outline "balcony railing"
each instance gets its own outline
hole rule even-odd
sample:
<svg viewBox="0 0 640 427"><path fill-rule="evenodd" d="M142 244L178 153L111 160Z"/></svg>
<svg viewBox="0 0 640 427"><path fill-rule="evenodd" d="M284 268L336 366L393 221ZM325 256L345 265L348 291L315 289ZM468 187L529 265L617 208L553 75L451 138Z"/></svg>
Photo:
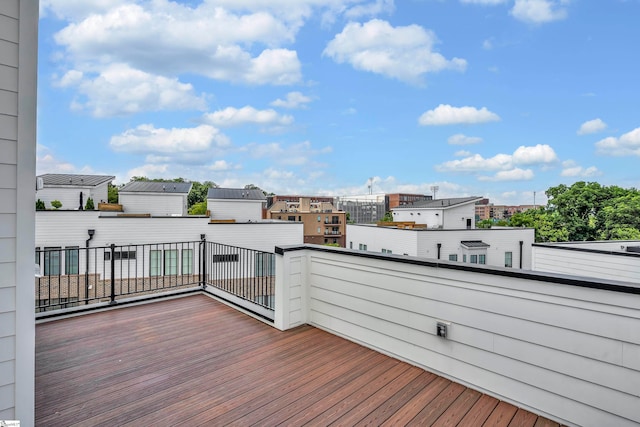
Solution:
<svg viewBox="0 0 640 427"><path fill-rule="evenodd" d="M35 312L46 312L100 303L116 304L124 298L151 296L164 292L200 287L205 291L212 288L222 291L222 297L228 296L248 304L250 310L253 305L273 312L273 297L275 264L274 254L245 248L203 241L125 245L113 245L102 247L52 247L36 250Z"/></svg>

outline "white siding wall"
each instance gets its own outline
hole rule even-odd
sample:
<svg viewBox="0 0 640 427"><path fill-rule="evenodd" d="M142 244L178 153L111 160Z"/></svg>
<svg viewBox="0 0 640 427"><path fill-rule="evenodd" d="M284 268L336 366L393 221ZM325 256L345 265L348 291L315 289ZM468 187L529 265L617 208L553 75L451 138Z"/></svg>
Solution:
<svg viewBox="0 0 640 427"><path fill-rule="evenodd" d="M187 195L177 194L134 193L119 193L119 204L123 205L124 213L129 214L143 214L147 213L153 216L173 216L178 215L185 216L188 214L187 209Z"/></svg>
<svg viewBox="0 0 640 427"><path fill-rule="evenodd" d="M359 249L359 244L367 244L367 251L380 252L384 249L391 250L393 254L414 256L418 256L418 233L413 230L402 230L365 225L351 224L347 224L347 248L350 248L350 243L353 242L353 249Z"/></svg>
<svg viewBox="0 0 640 427"><path fill-rule="evenodd" d="M79 200L81 191L83 194L83 209L86 204L87 199L91 196L91 187L67 187L46 187L36 192L36 200L39 199L43 201L47 209L54 209L51 205L51 201L56 200L60 201L62 204L61 210L77 210L80 205ZM99 200L93 200L96 207Z"/></svg>
<svg viewBox="0 0 640 427"><path fill-rule="evenodd" d="M441 243L440 260L448 260L450 254L458 254L458 262L462 262L463 250L459 242L467 240L480 240L490 245L486 250L486 265L505 267L505 252L512 252L512 268L518 268L520 264L520 241L523 241L522 250L522 269L531 269L531 247L534 242L534 229L498 229L446 230L416 230L398 229L361 225L349 225L347 227L347 242L353 242L353 249L358 249L360 243L367 245L367 251L381 252L383 248L392 250L393 254L415 256L437 259L437 244Z"/></svg>
<svg viewBox="0 0 640 427"><path fill-rule="evenodd" d="M34 293L33 280L33 246L36 130L36 71L38 2L31 0L1 0L0 5L0 198L4 201L0 205L0 419L19 419L24 426L34 425L34 381L35 327L33 308Z"/></svg>
<svg viewBox="0 0 640 427"><path fill-rule="evenodd" d="M224 220L233 219L237 222L260 221L262 218L262 202L254 200L229 200L207 199L207 207L211 212L211 218L214 219Z"/></svg>
<svg viewBox="0 0 640 427"><path fill-rule="evenodd" d="M445 209L432 209L406 208L393 210L393 214L394 221L402 222L407 221L413 221L418 224L427 224L428 228L459 229L467 229L467 219L471 219L471 228L475 228L475 205L471 203Z"/></svg>
<svg viewBox="0 0 640 427"><path fill-rule="evenodd" d="M532 246L533 270L565 274L578 274L586 277L626 281L640 284L640 254L608 254L569 250L558 247ZM620 244L617 244L617 249L620 250Z"/></svg>
<svg viewBox="0 0 640 427"><path fill-rule="evenodd" d="M274 222L231 224L209 224L209 218L195 217L120 218L116 217L100 217L98 211L38 211L36 215L36 247L76 246L83 247L88 236L87 229L94 229L95 233L90 245L94 247L107 246L112 243L118 245L192 241L200 240L200 235L204 233L209 241L269 252L273 252L275 246L303 244L303 231L301 223L283 222Z"/></svg>
<svg viewBox="0 0 640 427"><path fill-rule="evenodd" d="M276 325L284 329L306 322L445 376L563 423L586 426L630 426L640 423L640 295L599 290L556 283L540 274L529 273L512 276L410 264L379 256L359 257L340 251L318 251L303 249L285 252L278 264L283 270L277 279L285 281L276 287L290 293L276 303ZM447 340L436 336L436 324L438 320L450 322ZM296 314L298 306L302 308L302 314Z"/></svg>

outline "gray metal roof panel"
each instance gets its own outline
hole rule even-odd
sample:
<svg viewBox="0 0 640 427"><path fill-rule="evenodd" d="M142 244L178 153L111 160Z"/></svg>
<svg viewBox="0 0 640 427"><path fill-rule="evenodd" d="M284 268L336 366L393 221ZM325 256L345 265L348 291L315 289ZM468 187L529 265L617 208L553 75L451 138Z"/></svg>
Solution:
<svg viewBox="0 0 640 427"><path fill-rule="evenodd" d="M236 199L255 200L266 201L266 197L261 190L253 189L220 188L209 188L207 196L208 199Z"/></svg>
<svg viewBox="0 0 640 427"><path fill-rule="evenodd" d="M82 186L96 186L114 180L116 176L98 175L68 174L45 174L37 176L42 179L44 185L59 185Z"/></svg>
<svg viewBox="0 0 640 427"><path fill-rule="evenodd" d="M468 248L485 248L490 247L490 245L484 242L480 241L461 241L460 244Z"/></svg>
<svg viewBox="0 0 640 427"><path fill-rule="evenodd" d="M460 198L453 198L441 199L418 201L412 204L393 208L394 210L399 209L431 208L435 209L438 208L446 208L468 203L482 199L482 197L462 197Z"/></svg>
<svg viewBox="0 0 640 427"><path fill-rule="evenodd" d="M118 190L121 192L136 192L140 193L144 192L149 193L163 193L184 194L189 194L193 183L189 182L184 183L178 182L136 181L128 183Z"/></svg>

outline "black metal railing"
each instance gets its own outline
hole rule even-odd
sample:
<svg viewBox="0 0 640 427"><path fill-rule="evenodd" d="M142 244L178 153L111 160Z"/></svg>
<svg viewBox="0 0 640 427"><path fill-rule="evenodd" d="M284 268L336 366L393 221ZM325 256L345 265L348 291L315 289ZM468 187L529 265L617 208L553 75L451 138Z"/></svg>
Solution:
<svg viewBox="0 0 640 427"><path fill-rule="evenodd" d="M212 286L225 292L273 311L274 275L274 254L203 241L199 241L90 247L83 248L76 246L37 248L35 255L36 266L35 283L35 312L41 312L105 302L116 304L118 299L135 296L154 295L163 292L190 288Z"/></svg>
<svg viewBox="0 0 640 427"><path fill-rule="evenodd" d="M231 294L241 299L271 310L274 310L275 266L275 254L244 248L212 242L206 242L206 264L204 269L206 273L206 284L215 288Z"/></svg>

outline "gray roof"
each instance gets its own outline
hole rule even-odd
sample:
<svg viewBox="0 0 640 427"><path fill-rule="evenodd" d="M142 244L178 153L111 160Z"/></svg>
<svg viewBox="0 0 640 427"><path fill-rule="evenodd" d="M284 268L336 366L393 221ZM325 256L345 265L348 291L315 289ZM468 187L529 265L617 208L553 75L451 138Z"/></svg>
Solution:
<svg viewBox="0 0 640 427"><path fill-rule="evenodd" d="M134 181L128 183L119 189L119 193L126 192L164 193L187 194L190 192L192 186L191 182L182 183L180 182L166 182L144 181Z"/></svg>
<svg viewBox="0 0 640 427"><path fill-rule="evenodd" d="M482 199L482 197L475 196L473 197L450 198L430 200L418 201L410 205L401 206L393 208L393 210L406 209L424 208L431 209L439 209L451 207L468 203L477 201Z"/></svg>
<svg viewBox="0 0 640 427"><path fill-rule="evenodd" d="M38 178L42 178L44 185L59 185L82 186L96 186L114 180L116 176L98 175L63 174L44 174L37 177Z"/></svg>
<svg viewBox="0 0 640 427"><path fill-rule="evenodd" d="M486 248L490 247L490 245L484 242L480 241L461 241L461 245L465 246L467 248Z"/></svg>
<svg viewBox="0 0 640 427"><path fill-rule="evenodd" d="M207 199L236 199L255 200L266 201L266 197L261 190L253 189L220 188L209 188L207 196Z"/></svg>

